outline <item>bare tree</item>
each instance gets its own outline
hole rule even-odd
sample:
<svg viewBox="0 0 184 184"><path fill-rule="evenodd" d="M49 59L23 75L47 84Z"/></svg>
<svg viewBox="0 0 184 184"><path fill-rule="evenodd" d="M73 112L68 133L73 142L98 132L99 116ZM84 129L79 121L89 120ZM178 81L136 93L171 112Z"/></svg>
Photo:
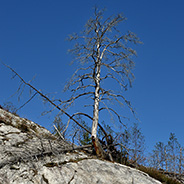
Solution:
<svg viewBox="0 0 184 184"><path fill-rule="evenodd" d="M135 34L130 31L123 35L118 29L118 24L126 20L126 18L120 14L108 18L104 20L103 17L103 12L95 8L94 17L89 19L85 27L85 29L80 35L74 34L69 37L69 40L75 40L76 42L75 47L69 51L75 56L73 62L77 61L79 66L66 86L65 85L65 90L71 90L71 97L66 101L51 99L45 94L33 86L30 82L26 82L14 69L6 65L20 80L21 82L19 89L23 86L29 86L35 93L31 97L22 107L33 99L38 93L44 100L48 102L61 112L69 117L69 121L72 120L87 132L91 134L92 141L97 155L104 157L104 152L97 137L97 128L99 127L106 137L106 142L112 142L112 136L108 136L108 135L99 123L99 113L106 110L112 115L114 114L117 118L119 122L123 124L120 116L109 102L113 102L114 101L121 105L126 104L133 113L134 111L130 102L124 97L123 93L131 84L134 78L132 71L134 67L133 57L137 52L130 47L134 44L141 43ZM66 112L67 107L68 107L78 100L87 97L92 101L89 101L89 107L92 107L92 112L88 114L84 112L77 112L72 115ZM92 121L91 132L76 120L77 115L88 117ZM112 88L105 86L110 82L112 84L116 83L120 92L115 92ZM85 102L84 106L88 106Z"/></svg>
<svg viewBox="0 0 184 184"><path fill-rule="evenodd" d="M123 93L133 81L134 77L132 70L134 66L133 56L136 56L136 51L129 47L133 44L141 43L135 34L129 31L128 33L122 35L118 28L118 24L126 20L124 16L120 14L108 18L104 20L103 17L103 12L95 8L94 17L90 18L81 34L76 34L70 35L69 40L74 40L76 43L70 51L74 56L74 62L77 61L79 66L66 86L65 89L71 91L71 97L65 101L61 101L60 105L65 108L69 107L72 104L83 97L88 98L92 100L89 105L92 107L92 112L90 116L92 120L92 129L91 136L97 155L103 155L97 136L97 129L99 122L99 113L104 110L106 110L112 114L116 115L120 123L122 123L120 115L114 110L108 102L113 102L114 101L121 105L126 104L131 110L133 113L133 109L129 101L124 97ZM115 92L110 86L106 87L104 86L110 82L116 83L119 88L120 92ZM84 106L88 106L85 102Z"/></svg>
<svg viewBox="0 0 184 184"><path fill-rule="evenodd" d="M139 164L143 164L145 161L145 157L144 153L145 149L145 139L142 133L140 128L139 128L137 123L134 123L132 127L131 125L130 132L130 148L131 148L129 152L129 156L134 162L136 167Z"/></svg>
<svg viewBox="0 0 184 184"><path fill-rule="evenodd" d="M176 174L176 170L178 163L177 164L178 160L178 156L180 152L180 145L175 134L174 133L170 133L168 144L168 148L169 160L169 171L174 172L172 173Z"/></svg>
<svg viewBox="0 0 184 184"><path fill-rule="evenodd" d="M165 146L163 142L159 142L155 144L154 149L152 152L154 152L151 155L152 162L151 166L155 167L157 169L168 170L168 165L167 161L168 163L167 159L168 161L167 145Z"/></svg>
<svg viewBox="0 0 184 184"><path fill-rule="evenodd" d="M163 142L158 142L154 147L154 149L151 154L149 161L150 161L150 165L151 167L155 167L156 169L160 169L167 172L168 173L170 173L176 177L177 176L179 176L180 179L182 177L183 173L184 163L183 165L184 160L183 155L183 148L178 141L176 136L174 133L170 133L169 140L166 146Z"/></svg>

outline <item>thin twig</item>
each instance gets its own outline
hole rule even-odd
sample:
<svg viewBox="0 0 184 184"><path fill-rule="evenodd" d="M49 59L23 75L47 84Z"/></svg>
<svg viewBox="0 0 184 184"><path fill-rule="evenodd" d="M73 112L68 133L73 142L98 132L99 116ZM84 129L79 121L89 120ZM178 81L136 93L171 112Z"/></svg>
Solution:
<svg viewBox="0 0 184 184"><path fill-rule="evenodd" d="M64 140L65 140L63 136L61 134L57 127L54 125L53 125L55 129L63 141Z"/></svg>
<svg viewBox="0 0 184 184"><path fill-rule="evenodd" d="M28 100L21 106L16 110L16 112L22 108L27 104L36 96L37 92L36 91L34 95L32 95L32 97Z"/></svg>

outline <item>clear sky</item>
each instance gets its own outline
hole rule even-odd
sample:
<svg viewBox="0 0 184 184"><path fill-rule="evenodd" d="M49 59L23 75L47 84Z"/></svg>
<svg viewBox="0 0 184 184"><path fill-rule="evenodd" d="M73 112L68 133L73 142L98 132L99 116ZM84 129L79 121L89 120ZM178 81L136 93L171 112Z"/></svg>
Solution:
<svg viewBox="0 0 184 184"><path fill-rule="evenodd" d="M96 5L100 8L106 7L106 16L123 12L127 19L126 23L121 26L122 32L130 30L136 33L145 44L136 47L139 56L135 59L136 65L134 73L136 78L131 89L126 94L128 99L130 99L137 112L141 128L146 140L147 147L150 148L158 141L167 142L170 132L174 132L183 146L184 132L184 81L184 45L184 0L153 0L94 0L69 0L65 1L57 0L34 0L30 1L16 0L1 1L0 2L0 60L14 68L18 72L27 80L31 80L35 76L33 83L36 87L44 92L59 95L64 99L68 95L62 93L63 86L72 74L73 68L69 65L71 58L67 51L72 45L65 40L68 34L81 31L88 18L94 13L92 8ZM18 80L11 80L11 72L0 64L0 79L1 83L0 92L0 104L11 100L17 107L21 106L25 99L24 96L19 104L15 97L9 98L16 91L18 84ZM26 117L50 129L53 116L42 117L39 113L46 109L39 99L35 98L31 103L19 112L21 116Z"/></svg>

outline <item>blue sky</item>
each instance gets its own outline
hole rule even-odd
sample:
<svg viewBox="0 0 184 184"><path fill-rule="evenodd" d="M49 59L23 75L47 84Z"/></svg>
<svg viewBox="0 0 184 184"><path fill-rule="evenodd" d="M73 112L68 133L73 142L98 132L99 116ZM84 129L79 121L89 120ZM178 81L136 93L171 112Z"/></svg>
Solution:
<svg viewBox="0 0 184 184"><path fill-rule="evenodd" d="M133 84L133 88L129 89L126 95L136 109L140 121L140 126L145 137L148 150L157 142L160 141L167 142L170 132L174 132L182 145L184 137L183 131L184 129L184 87L183 83L184 79L184 56L183 52L184 34L184 2L181 0L169 1L157 0L152 1L144 0L131 0L127 1L123 0L77 0L60 1L38 0L27 1L19 0L0 1L0 60L14 68L18 72L28 81L35 77L33 85L47 93L60 96L64 99L68 96L62 93L63 87L72 74L74 68L68 64L71 62L71 56L67 54L67 50L73 46L65 40L68 34L81 31L88 18L94 13L92 7L96 5L100 8L106 7L106 16L123 12L127 19L126 23L121 25L122 32L130 30L136 33L144 44L135 47L139 56L135 59L136 65L134 73L136 78ZM26 100L26 95L22 96L22 100L19 104L15 97L9 98L16 90L19 83L17 79L11 81L11 72L0 64L0 79L1 83L0 98L0 105L4 102L11 101L18 107ZM53 116L42 117L39 113L47 108L42 104L40 99L35 98L31 103L19 112L20 115L36 122L50 129L53 120ZM136 121L132 118L131 122Z"/></svg>

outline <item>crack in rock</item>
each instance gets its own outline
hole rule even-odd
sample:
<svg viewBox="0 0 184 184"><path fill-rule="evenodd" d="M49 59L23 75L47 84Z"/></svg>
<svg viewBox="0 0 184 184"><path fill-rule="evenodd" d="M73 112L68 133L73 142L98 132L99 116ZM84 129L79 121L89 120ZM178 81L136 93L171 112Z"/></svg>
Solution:
<svg viewBox="0 0 184 184"><path fill-rule="evenodd" d="M43 173L42 176L43 181L47 183L48 184L49 184L49 181L48 180L44 175Z"/></svg>
<svg viewBox="0 0 184 184"><path fill-rule="evenodd" d="M69 182L67 183L70 184L72 182L77 172L76 170L75 170L73 175Z"/></svg>

